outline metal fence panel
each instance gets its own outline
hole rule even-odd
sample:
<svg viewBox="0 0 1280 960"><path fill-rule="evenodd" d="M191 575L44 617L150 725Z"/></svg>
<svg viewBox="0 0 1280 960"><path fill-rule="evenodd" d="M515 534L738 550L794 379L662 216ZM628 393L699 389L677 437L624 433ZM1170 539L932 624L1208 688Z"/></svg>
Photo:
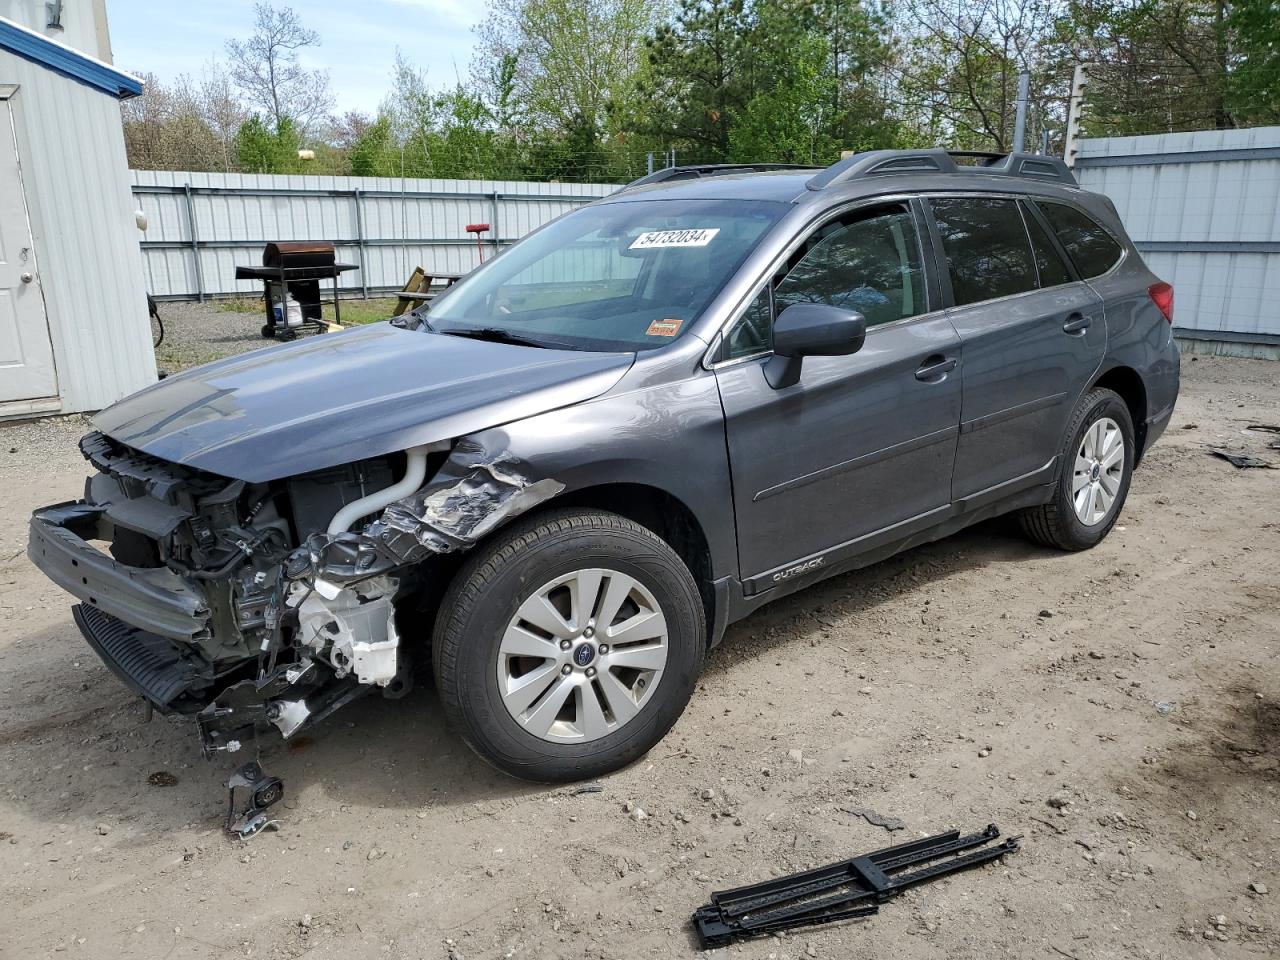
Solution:
<svg viewBox="0 0 1280 960"><path fill-rule="evenodd" d="M1115 203L1126 228L1151 269L1174 284L1176 293L1175 324L1180 336L1280 344L1280 229L1280 127L1082 140L1075 171L1082 187L1105 194Z"/></svg>
<svg viewBox="0 0 1280 960"><path fill-rule="evenodd" d="M225 294L261 292L260 283L234 280L235 265L258 263L263 245L272 240L327 240L335 243L339 260L359 266L340 278L344 293L385 292L400 289L415 266L440 273L465 273L479 262L475 238L464 230L471 223L489 223L484 243L491 252L570 210L616 190L616 185L238 174L161 171L131 171L135 199L150 221L142 245L150 293L164 299L194 299Z"/></svg>

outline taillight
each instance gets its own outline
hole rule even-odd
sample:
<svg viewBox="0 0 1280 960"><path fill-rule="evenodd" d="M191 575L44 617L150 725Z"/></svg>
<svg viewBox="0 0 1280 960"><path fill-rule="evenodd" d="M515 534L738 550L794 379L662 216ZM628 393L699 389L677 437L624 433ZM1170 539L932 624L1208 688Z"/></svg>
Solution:
<svg viewBox="0 0 1280 960"><path fill-rule="evenodd" d="M1167 321L1172 325L1173 319L1174 291L1172 285L1162 281L1151 285L1148 289L1149 296Z"/></svg>

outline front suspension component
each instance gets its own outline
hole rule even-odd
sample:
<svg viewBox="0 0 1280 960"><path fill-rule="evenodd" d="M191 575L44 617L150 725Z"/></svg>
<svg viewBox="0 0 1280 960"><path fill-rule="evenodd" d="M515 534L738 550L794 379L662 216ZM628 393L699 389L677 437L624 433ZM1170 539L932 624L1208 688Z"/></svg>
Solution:
<svg viewBox="0 0 1280 960"><path fill-rule="evenodd" d="M242 839L248 839L263 829L271 822L266 811L283 798L283 781L279 778L265 774L257 762L250 761L241 766L228 780L228 808L225 826L228 832Z"/></svg>

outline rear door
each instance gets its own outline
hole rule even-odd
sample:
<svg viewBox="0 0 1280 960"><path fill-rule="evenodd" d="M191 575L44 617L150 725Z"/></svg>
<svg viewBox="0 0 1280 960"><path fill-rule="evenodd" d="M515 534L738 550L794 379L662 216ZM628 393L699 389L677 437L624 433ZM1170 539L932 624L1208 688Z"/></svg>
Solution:
<svg viewBox="0 0 1280 960"><path fill-rule="evenodd" d="M933 523L949 510L951 470L960 415L959 340L943 311L931 309L918 218L906 202L859 209L814 228L783 268L780 283L766 285L728 334L726 356L715 370L725 413L742 576L747 593L757 593ZM771 388L764 375L773 318L792 303L826 303L862 312L869 325L864 347L852 356L805 358L799 383L782 389Z"/></svg>
<svg viewBox="0 0 1280 960"><path fill-rule="evenodd" d="M1054 475L1058 450L1072 406L1102 360L1107 340L1101 298L1075 274L1033 210L1018 198L969 196L932 198L929 202L951 297L948 315L962 341L963 373L962 412L953 483L953 500L971 507L1031 485L1049 482Z"/></svg>
<svg viewBox="0 0 1280 960"><path fill-rule="evenodd" d="M11 103L6 99L0 99L0 402L23 401L57 396L57 386L51 345L43 298L38 277L18 157Z"/></svg>

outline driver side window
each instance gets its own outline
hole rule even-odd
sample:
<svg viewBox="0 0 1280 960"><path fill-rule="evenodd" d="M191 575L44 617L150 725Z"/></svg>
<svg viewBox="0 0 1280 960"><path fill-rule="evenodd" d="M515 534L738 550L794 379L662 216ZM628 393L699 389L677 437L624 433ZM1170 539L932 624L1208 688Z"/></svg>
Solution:
<svg viewBox="0 0 1280 960"><path fill-rule="evenodd" d="M782 277L769 287L764 288L733 327L728 338L728 360L769 350L773 319L794 303L821 303L863 313L869 328L926 312L927 308L919 239L908 207L895 204L829 221L815 230L792 256Z"/></svg>

